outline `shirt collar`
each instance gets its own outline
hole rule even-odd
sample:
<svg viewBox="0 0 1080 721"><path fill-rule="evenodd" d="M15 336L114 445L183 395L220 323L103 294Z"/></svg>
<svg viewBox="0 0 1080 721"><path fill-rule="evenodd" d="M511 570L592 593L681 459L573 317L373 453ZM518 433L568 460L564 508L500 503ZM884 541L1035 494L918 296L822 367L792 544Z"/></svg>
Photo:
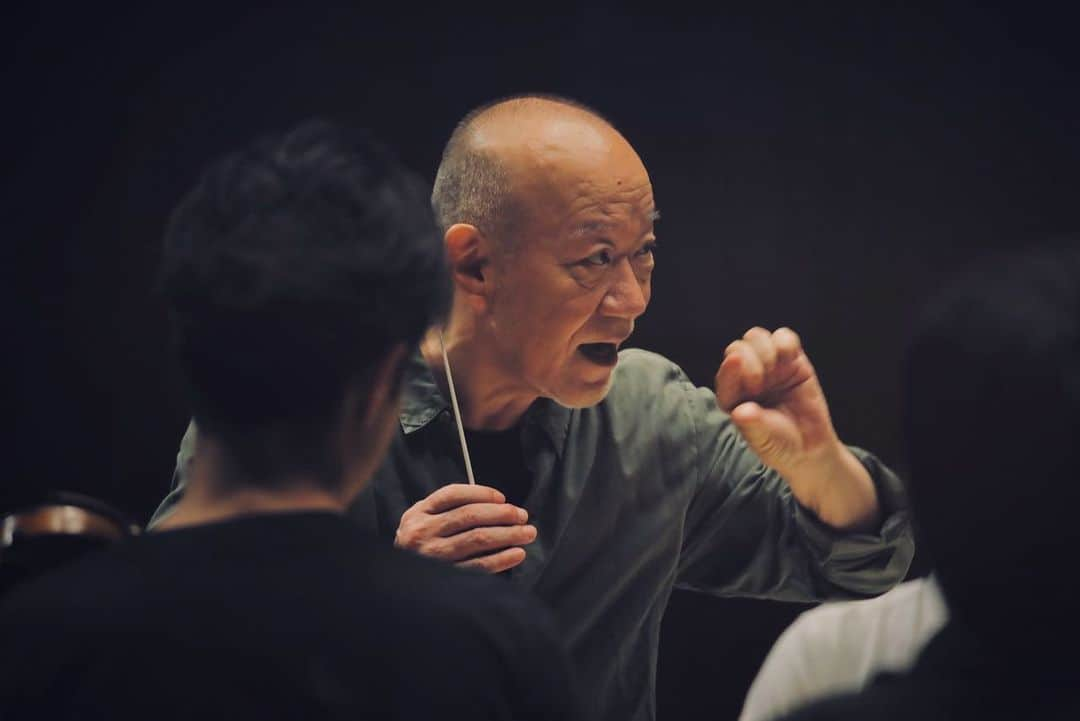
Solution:
<svg viewBox="0 0 1080 721"><path fill-rule="evenodd" d="M443 411L450 407L448 401L444 399L437 386L431 371L419 350L408 357L404 373L401 403L399 418L402 429L407 435L426 426Z"/></svg>
<svg viewBox="0 0 1080 721"><path fill-rule="evenodd" d="M572 410L550 399L540 398L532 404L525 414L525 423L541 430L551 443L559 457L562 457L567 440Z"/></svg>
<svg viewBox="0 0 1080 721"><path fill-rule="evenodd" d="M406 361L399 418L402 431L408 435L427 426L444 411L449 411L450 405L440 392L430 369L418 349ZM550 441L557 452L561 457L566 442L572 411L550 399L542 398L534 402L526 412L522 422L527 426L538 428Z"/></svg>

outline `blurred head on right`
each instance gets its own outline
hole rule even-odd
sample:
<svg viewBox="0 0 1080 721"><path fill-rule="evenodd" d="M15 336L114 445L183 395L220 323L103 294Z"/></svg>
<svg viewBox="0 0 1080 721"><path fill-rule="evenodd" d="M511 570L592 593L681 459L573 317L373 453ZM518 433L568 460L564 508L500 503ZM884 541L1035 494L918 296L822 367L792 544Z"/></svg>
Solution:
<svg viewBox="0 0 1080 721"><path fill-rule="evenodd" d="M955 621L1002 649L1032 649L1080 637L1074 591L1080 543L1080 244L1065 239L1040 249L989 258L969 269L928 303L912 339L907 356L905 423L915 515Z"/></svg>

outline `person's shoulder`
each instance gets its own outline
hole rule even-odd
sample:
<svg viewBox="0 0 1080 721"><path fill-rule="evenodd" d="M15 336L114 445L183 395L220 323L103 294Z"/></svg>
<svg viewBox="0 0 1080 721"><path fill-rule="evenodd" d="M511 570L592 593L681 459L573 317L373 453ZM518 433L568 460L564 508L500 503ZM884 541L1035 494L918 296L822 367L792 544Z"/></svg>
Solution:
<svg viewBox="0 0 1080 721"><path fill-rule="evenodd" d="M626 379L638 382L660 383L686 380L686 375L677 364L659 353L638 348L629 348L619 351L619 360L614 373L616 382Z"/></svg>
<svg viewBox="0 0 1080 721"><path fill-rule="evenodd" d="M470 716L483 716L485 702L510 710L512 717L536 719L575 718L578 703L568 655L552 613L540 601L506 579L448 566L441 562L385 547L377 570L393 575L398 581L383 592L388 612L380 615L395 642L385 658L405 663L415 678L425 678L430 690L443 698L442 707L468 709Z"/></svg>
<svg viewBox="0 0 1080 721"><path fill-rule="evenodd" d="M372 588L400 608L408 608L423 612L423 617L432 621L465 618L483 619L488 625L513 624L528 618L534 612L544 613L537 601L502 579L475 571L456 568L439 561L381 544L373 547Z"/></svg>
<svg viewBox="0 0 1080 721"><path fill-rule="evenodd" d="M458 674L481 667L519 677L542 664L562 663L563 649L550 611L536 599L503 578L457 568L402 550L382 546L368 572L370 587L377 598L373 599L374 609L404 650L411 648L417 653L428 653L432 657L457 658Z"/></svg>
<svg viewBox="0 0 1080 721"><path fill-rule="evenodd" d="M654 435L658 433L680 438L695 427L700 420L711 413L717 413L715 396L710 389L696 386L680 366L664 356L654 352L634 348L621 351L609 392L603 401L591 410L599 417L609 418L616 425ZM721 412L717 417L720 423L726 415Z"/></svg>
<svg viewBox="0 0 1080 721"><path fill-rule="evenodd" d="M601 405L611 408L631 406L640 411L643 404L648 405L666 399L678 401L695 388L682 368L669 359L657 353L635 348L620 350L618 363L614 370L610 390Z"/></svg>
<svg viewBox="0 0 1080 721"><path fill-rule="evenodd" d="M143 581L114 547L92 552L81 558L21 583L10 589L0 601L0 634L15 643L32 643L40 650L71 645L74 639L84 640L100 629L114 633L125 628L133 630L133 635L139 635L138 624L146 619L138 602L142 595Z"/></svg>
<svg viewBox="0 0 1080 721"><path fill-rule="evenodd" d="M88 552L84 556L47 571L12 588L0 604L0 608L6 614L19 610L23 612L33 609L44 611L68 607L79 608L87 606L90 600L99 598L124 597L128 586L139 582L138 575L133 573L122 551L114 546ZM126 550L127 543L139 543L138 538L123 542Z"/></svg>

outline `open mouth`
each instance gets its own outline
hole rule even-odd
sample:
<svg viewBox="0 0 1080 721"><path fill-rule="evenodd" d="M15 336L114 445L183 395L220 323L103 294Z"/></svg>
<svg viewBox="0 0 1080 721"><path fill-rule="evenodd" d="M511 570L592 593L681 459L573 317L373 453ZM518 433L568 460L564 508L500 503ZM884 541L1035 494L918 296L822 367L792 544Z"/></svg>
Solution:
<svg viewBox="0 0 1080 721"><path fill-rule="evenodd" d="M578 352L591 362L601 365L608 366L614 366L618 360L617 345L613 343L588 343L578 347Z"/></svg>

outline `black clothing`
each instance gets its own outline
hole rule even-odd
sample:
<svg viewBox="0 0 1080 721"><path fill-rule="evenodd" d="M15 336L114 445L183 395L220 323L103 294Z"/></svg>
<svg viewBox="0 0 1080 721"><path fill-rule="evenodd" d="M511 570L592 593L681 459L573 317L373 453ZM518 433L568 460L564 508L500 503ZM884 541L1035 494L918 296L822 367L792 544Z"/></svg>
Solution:
<svg viewBox="0 0 1080 721"><path fill-rule="evenodd" d="M516 426L507 430L499 431L479 431L466 429L465 433L471 460L477 483L496 488L503 492L508 502L514 505L524 507L531 487L532 475L527 466L521 440L521 429Z"/></svg>
<svg viewBox="0 0 1080 721"><path fill-rule="evenodd" d="M572 705L567 668L546 610L503 583L387 547L338 514L307 512L261 515L152 534L126 541L16 589L0 608L0 706L2 718L60 718L457 719L562 719Z"/></svg>

